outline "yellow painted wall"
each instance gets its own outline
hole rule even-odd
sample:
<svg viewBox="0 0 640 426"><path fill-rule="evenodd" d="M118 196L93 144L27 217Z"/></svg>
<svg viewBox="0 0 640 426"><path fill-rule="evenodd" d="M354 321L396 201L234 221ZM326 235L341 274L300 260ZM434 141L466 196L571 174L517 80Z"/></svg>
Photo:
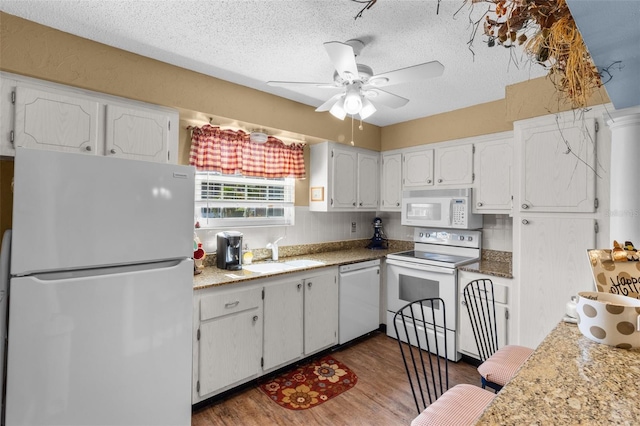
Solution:
<svg viewBox="0 0 640 426"><path fill-rule="evenodd" d="M327 113L316 113L312 107L161 62L85 39L0 12L0 70L127 98L177 108L180 112L180 143L179 162L184 164L188 161L189 139L188 125L202 125L213 119L214 124L239 127L249 131L258 128L284 140L288 138L313 143L325 140L348 143L351 139L351 120L340 121ZM511 130L514 121L568 109L567 105L559 102L552 84L547 78L540 78L506 87L505 99L393 125L382 128L364 123L363 131L355 130L354 139L357 146L377 150L387 150ZM308 205L308 180L299 180L296 185L296 205ZM0 182L3 198L0 215L2 227L9 214L6 210L7 178ZM609 99L603 89L593 97L592 104L606 103ZM305 153L305 163L309 166L309 149ZM2 167L2 171L11 170L7 167Z"/></svg>

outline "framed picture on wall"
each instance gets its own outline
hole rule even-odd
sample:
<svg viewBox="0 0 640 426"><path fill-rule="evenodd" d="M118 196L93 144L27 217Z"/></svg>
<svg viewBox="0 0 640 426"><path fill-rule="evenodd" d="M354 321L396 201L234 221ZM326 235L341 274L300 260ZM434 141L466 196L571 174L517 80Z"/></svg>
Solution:
<svg viewBox="0 0 640 426"><path fill-rule="evenodd" d="M311 201L324 201L324 187L311 187L310 189L311 197Z"/></svg>

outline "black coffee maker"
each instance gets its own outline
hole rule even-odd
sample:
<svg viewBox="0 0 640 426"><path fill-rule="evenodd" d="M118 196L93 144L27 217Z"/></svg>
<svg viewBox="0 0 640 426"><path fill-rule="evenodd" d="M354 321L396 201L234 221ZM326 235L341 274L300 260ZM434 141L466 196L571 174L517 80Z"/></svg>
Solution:
<svg viewBox="0 0 640 426"><path fill-rule="evenodd" d="M242 243L243 233L236 231L225 231L217 234L217 244L216 259L217 267L221 269L232 270L238 270L242 269Z"/></svg>
<svg viewBox="0 0 640 426"><path fill-rule="evenodd" d="M374 234L370 242L367 246L368 249L374 249L372 250L381 249L388 249L387 239L382 228L382 221L379 217L375 217L373 222L374 230Z"/></svg>

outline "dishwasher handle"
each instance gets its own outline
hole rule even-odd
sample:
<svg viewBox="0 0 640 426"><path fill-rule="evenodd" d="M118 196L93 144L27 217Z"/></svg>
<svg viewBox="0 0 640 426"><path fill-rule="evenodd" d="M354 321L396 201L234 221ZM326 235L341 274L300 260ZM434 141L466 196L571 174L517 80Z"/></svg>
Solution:
<svg viewBox="0 0 640 426"><path fill-rule="evenodd" d="M345 273L354 271L367 268L378 266L380 265L380 259L365 261L348 264L340 266L339 271L341 273Z"/></svg>

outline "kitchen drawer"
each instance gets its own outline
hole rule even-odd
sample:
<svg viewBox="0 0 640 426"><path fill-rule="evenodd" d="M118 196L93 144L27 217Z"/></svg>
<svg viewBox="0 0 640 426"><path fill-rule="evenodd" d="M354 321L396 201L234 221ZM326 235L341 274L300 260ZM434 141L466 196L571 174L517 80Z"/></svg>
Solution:
<svg viewBox="0 0 640 426"><path fill-rule="evenodd" d="M215 294L203 297L200 301L200 321L212 319L223 316L252 309L258 308L262 302L262 287L220 294Z"/></svg>

